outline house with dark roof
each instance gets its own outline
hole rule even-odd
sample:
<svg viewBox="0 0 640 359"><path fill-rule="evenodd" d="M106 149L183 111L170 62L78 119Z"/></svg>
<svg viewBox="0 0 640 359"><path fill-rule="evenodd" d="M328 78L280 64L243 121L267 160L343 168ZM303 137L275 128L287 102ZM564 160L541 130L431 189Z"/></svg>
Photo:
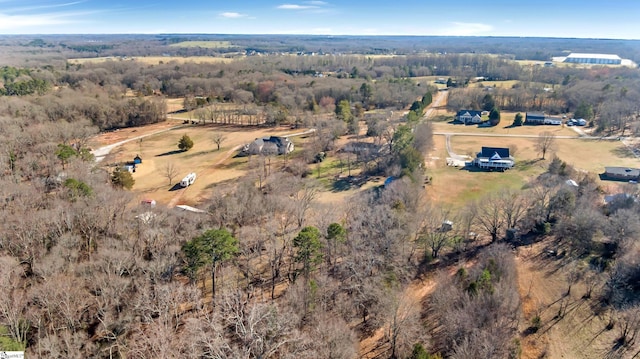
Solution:
<svg viewBox="0 0 640 359"><path fill-rule="evenodd" d="M515 159L511 156L508 148L488 147L482 147L481 152L477 153L476 157L473 162L474 165L482 169L504 171L513 168L515 164Z"/></svg>
<svg viewBox="0 0 640 359"><path fill-rule="evenodd" d="M541 112L527 112L526 115L524 125L561 125L562 121L560 118L547 116Z"/></svg>
<svg viewBox="0 0 640 359"><path fill-rule="evenodd" d="M527 112L526 115L525 120L525 124L528 125L540 125L544 123L545 116L544 113L540 112Z"/></svg>
<svg viewBox="0 0 640 359"><path fill-rule="evenodd" d="M244 155L258 155L256 154L275 155L288 154L294 150L294 144L287 137L271 136L270 137L258 138L252 142L244 146L241 152Z"/></svg>
<svg viewBox="0 0 640 359"><path fill-rule="evenodd" d="M482 117L482 111L470 110L460 110L456 115L456 120L466 125L471 124L479 124L483 122Z"/></svg>
<svg viewBox="0 0 640 359"><path fill-rule="evenodd" d="M602 176L606 179L615 180L634 181L638 181L640 176L640 169L624 167L605 167L605 172Z"/></svg>

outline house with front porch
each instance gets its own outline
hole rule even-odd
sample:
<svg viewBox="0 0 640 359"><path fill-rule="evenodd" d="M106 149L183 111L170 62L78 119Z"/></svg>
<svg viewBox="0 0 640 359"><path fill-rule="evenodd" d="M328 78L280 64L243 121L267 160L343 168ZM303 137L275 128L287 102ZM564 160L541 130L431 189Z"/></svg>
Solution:
<svg viewBox="0 0 640 359"><path fill-rule="evenodd" d="M473 161L473 164L477 167L488 170L495 170L504 171L513 168L515 164L515 159L510 154L509 148L487 147L482 147L481 152L477 153L476 157Z"/></svg>

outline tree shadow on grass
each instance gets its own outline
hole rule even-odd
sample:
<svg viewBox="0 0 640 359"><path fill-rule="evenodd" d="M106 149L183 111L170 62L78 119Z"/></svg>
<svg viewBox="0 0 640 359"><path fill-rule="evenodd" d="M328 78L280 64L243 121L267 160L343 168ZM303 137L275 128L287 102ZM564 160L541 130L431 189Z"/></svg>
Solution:
<svg viewBox="0 0 640 359"><path fill-rule="evenodd" d="M610 151L616 156L622 158L636 158L636 157L631 149L626 146L620 146Z"/></svg>
<svg viewBox="0 0 640 359"><path fill-rule="evenodd" d="M344 178L337 180L333 182L332 189L333 192L340 192L349 190L353 187L352 183L348 179Z"/></svg>
<svg viewBox="0 0 640 359"><path fill-rule="evenodd" d="M212 151L206 150L205 151L193 152L191 152L184 156L185 160L186 159L194 157L211 153L213 153Z"/></svg>
<svg viewBox="0 0 640 359"><path fill-rule="evenodd" d="M159 157L172 155L184 152L185 151L179 150L173 150L171 151L170 151L156 155L156 157Z"/></svg>

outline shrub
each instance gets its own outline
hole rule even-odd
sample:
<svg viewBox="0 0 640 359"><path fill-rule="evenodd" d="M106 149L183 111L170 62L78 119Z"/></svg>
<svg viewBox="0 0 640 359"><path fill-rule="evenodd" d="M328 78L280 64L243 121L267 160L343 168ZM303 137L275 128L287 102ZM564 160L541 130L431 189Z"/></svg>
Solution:
<svg viewBox="0 0 640 359"><path fill-rule="evenodd" d="M194 145L194 144L190 137L186 134L184 134L181 138L178 143L178 148L183 151L187 151L191 149Z"/></svg>
<svg viewBox="0 0 640 359"><path fill-rule="evenodd" d="M113 185L119 188L131 189L135 183L135 181L132 176L130 172L123 170L120 168L116 168L111 177L111 181Z"/></svg>

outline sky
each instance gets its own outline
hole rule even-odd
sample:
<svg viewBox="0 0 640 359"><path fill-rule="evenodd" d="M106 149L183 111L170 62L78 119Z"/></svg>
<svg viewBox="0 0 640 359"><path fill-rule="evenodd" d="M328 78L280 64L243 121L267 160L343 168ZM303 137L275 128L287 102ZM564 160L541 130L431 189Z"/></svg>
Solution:
<svg viewBox="0 0 640 359"><path fill-rule="evenodd" d="M640 0L483 0L322 0L292 1L256 0L64 0L0 0L0 34L147 34L170 33L358 35L480 36L565 37L623 39L640 39Z"/></svg>

